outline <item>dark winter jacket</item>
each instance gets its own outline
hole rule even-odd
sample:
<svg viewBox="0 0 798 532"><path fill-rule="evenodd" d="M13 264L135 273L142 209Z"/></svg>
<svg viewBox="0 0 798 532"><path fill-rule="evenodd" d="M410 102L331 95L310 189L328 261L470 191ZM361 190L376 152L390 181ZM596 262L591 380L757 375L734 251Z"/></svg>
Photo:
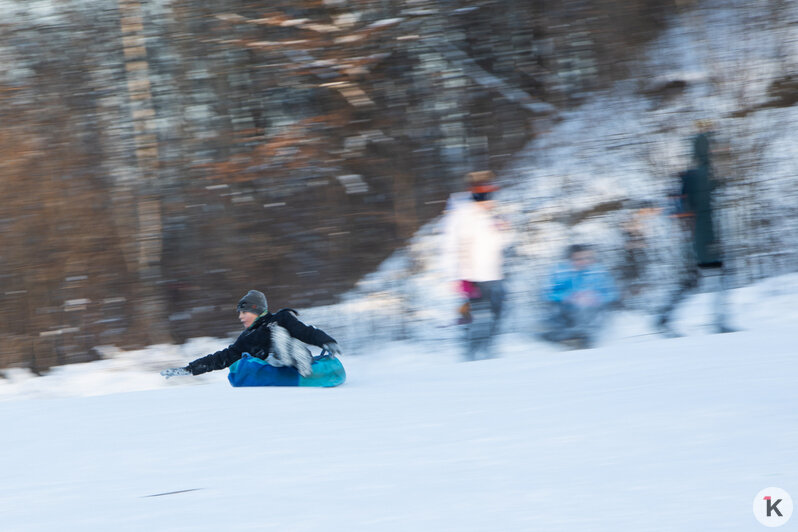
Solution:
<svg viewBox="0 0 798 532"><path fill-rule="evenodd" d="M700 133L693 138L693 159L696 166L701 167L711 167L711 147L712 137L711 133Z"/></svg>
<svg viewBox="0 0 798 532"><path fill-rule="evenodd" d="M683 195L686 200L686 207L694 216L693 234L696 263L700 266L716 266L721 264L721 256L717 233L713 218L712 205L712 196L716 188L716 183L711 159L712 151L712 134L707 132L696 135L693 139L693 159L696 166L692 169L687 171L683 177Z"/></svg>
<svg viewBox="0 0 798 532"><path fill-rule="evenodd" d="M295 311L288 309L283 309L273 314L267 313L259 317L249 328L242 332L235 342L226 348L214 353L198 359L188 364L187 368L192 374L196 375L216 370L227 368L240 359L245 352L254 356L265 359L269 354L271 349L271 329L267 326L273 322L286 329L291 336L307 344L323 347L324 344L335 342L334 339L319 329L306 325L297 319Z"/></svg>
<svg viewBox="0 0 798 532"><path fill-rule="evenodd" d="M686 209L694 216L693 227L693 243L697 265L713 265L721 262L719 244L715 228L712 209L712 196L715 186L710 166L701 166L687 171L682 174L683 195L685 199Z"/></svg>

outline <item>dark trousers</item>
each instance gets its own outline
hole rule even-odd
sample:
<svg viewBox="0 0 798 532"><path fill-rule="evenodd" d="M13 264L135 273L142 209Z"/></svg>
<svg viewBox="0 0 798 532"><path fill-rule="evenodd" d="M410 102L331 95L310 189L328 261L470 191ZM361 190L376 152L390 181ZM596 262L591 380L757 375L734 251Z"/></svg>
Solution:
<svg viewBox="0 0 798 532"><path fill-rule="evenodd" d="M544 325L546 330L543 334L544 339L555 342L561 342L569 340L580 340L585 347L592 346L605 321L607 308L606 304L586 307L579 307L563 302L552 302L549 314Z"/></svg>
<svg viewBox="0 0 798 532"><path fill-rule="evenodd" d="M689 295L696 290L701 282L705 282L715 295L713 308L716 328L723 329L727 328L726 321L726 278L721 262L696 265L685 272L676 290L665 303L659 313L658 324L663 327L668 324L676 307Z"/></svg>
<svg viewBox="0 0 798 532"><path fill-rule="evenodd" d="M494 338L499 330L505 293L502 280L475 283L478 293L469 299L471 321L465 325L464 355L467 360L474 360L481 356L487 358L492 356L491 349Z"/></svg>

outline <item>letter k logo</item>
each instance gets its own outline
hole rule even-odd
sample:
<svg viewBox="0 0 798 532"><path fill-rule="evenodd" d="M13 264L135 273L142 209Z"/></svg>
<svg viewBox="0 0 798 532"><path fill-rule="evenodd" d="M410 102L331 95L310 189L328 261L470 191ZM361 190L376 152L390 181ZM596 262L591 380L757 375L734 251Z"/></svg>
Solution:
<svg viewBox="0 0 798 532"><path fill-rule="evenodd" d="M787 523L791 517L793 509L793 502L789 493L780 488L775 487L771 487L760 491L755 497L753 501L753 513L757 520L763 525L767 527L780 527Z"/></svg>
<svg viewBox="0 0 798 532"><path fill-rule="evenodd" d="M766 502L767 506L766 513L767 517L771 517L773 512L780 517L784 517L778 508L779 503L781 503L783 499L778 499L774 504L772 501L772 496L766 496L763 498Z"/></svg>

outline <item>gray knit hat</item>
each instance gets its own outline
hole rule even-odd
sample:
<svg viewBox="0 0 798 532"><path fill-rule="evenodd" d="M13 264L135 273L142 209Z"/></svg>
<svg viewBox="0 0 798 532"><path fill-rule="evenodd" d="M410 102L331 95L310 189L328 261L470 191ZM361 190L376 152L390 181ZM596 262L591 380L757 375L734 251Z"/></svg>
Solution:
<svg viewBox="0 0 798 532"><path fill-rule="evenodd" d="M259 315L266 311L268 307L267 304L267 300L265 296L262 292L255 290L251 290L238 302L237 309L238 312L250 312Z"/></svg>

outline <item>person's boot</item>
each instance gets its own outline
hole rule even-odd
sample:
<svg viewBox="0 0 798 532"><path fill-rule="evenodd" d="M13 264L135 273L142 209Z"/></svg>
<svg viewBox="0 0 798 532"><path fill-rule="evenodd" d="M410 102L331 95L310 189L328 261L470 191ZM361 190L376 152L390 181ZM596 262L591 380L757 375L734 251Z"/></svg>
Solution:
<svg viewBox="0 0 798 532"><path fill-rule="evenodd" d="M571 349L577 350L590 349L591 346L588 339L582 336L576 336L563 340L561 343Z"/></svg>
<svg viewBox="0 0 798 532"><path fill-rule="evenodd" d="M729 326L724 323L720 323L715 325L715 332L718 333L729 333L738 332L738 329L733 328Z"/></svg>
<svg viewBox="0 0 798 532"><path fill-rule="evenodd" d="M675 338L682 337L682 335L673 329L670 325L668 317L665 315L661 315L657 320L655 327L657 332L661 335L666 338Z"/></svg>

